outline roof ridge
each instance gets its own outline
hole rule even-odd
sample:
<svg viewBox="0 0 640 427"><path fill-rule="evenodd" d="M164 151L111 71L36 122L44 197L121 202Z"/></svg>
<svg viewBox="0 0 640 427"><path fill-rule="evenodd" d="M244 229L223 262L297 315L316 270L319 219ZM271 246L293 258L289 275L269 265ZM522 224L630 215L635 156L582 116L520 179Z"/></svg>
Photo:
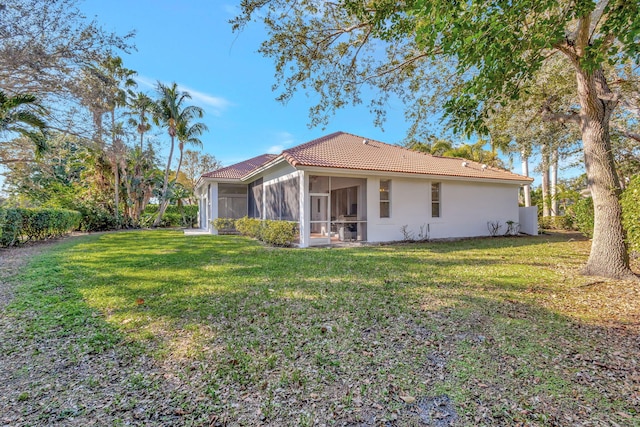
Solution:
<svg viewBox="0 0 640 427"><path fill-rule="evenodd" d="M304 147L305 148L325 141L332 138L347 133L340 131L336 131L336 132L323 136L301 144L283 150L282 153L283 154L291 150L296 150Z"/></svg>
<svg viewBox="0 0 640 427"><path fill-rule="evenodd" d="M210 177L211 174L218 174L223 173L227 171L232 171L242 165L250 166L252 170L253 170L272 160L279 155L268 153L264 153L246 160L235 163L234 164L210 171L206 172L201 175L204 177ZM265 159L261 161L256 165L251 163L255 161L262 158Z"/></svg>

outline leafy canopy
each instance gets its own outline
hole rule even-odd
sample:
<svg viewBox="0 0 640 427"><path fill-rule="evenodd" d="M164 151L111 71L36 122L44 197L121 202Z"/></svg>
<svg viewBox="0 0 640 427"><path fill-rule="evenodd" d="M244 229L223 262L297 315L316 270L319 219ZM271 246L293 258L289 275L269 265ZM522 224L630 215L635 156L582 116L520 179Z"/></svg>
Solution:
<svg viewBox="0 0 640 427"><path fill-rule="evenodd" d="M588 72L594 71L606 62L612 65L623 63L630 59L638 61L640 33L639 7L637 1L604 1L598 2L580 0L573 2L549 0L524 0L509 2L499 0L460 2L415 0L411 12L416 18L416 33L419 46L430 55L447 55L455 58L457 74L470 76L464 84L462 96L448 100L445 106L457 129L469 130L481 128L484 119L496 104L504 104L518 97L525 81L531 79L554 50L561 50L563 45L574 46L578 35L576 25L578 19L593 13L590 31L590 43L575 59L575 66Z"/></svg>
<svg viewBox="0 0 640 427"><path fill-rule="evenodd" d="M316 0L244 0L241 4L242 14L231 22L237 31L252 21L261 20L269 33L258 51L275 60L277 87L283 90L278 98L285 103L300 89L318 102L310 109L311 125L327 124L329 115L348 104L363 103L363 88L374 88L370 105L379 126L383 123L390 96L396 95L406 106L406 117L411 123L408 138L425 133L423 126L429 117L437 116L443 106L450 125L458 132L487 131L484 120L495 108L519 97L527 81L532 78L546 60L556 52L566 52L583 43L578 39L578 20L591 14L591 27L585 49L573 54L574 65L586 71L594 70L607 62L614 66L638 60L640 41L640 8L637 0L593 1L520 0L510 1L499 0L454 2L447 0L339 0L332 2Z"/></svg>

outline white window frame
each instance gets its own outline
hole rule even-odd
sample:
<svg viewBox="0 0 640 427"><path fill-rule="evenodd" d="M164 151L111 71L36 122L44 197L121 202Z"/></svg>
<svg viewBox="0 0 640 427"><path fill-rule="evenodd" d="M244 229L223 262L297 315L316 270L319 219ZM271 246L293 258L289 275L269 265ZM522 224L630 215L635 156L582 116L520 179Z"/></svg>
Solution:
<svg viewBox="0 0 640 427"><path fill-rule="evenodd" d="M430 210L432 218L442 218L442 182L432 182L431 185L431 210ZM437 188L437 196L438 194L437 200L433 200L434 188ZM437 205L438 210L437 215L434 215L434 207Z"/></svg>
<svg viewBox="0 0 640 427"><path fill-rule="evenodd" d="M391 218L392 214L391 209L392 208L391 203L392 184L392 180L388 179L381 179L379 185L379 201L380 209L379 214L380 218ZM383 185L382 187L383 182L388 182L386 192L387 194L387 199L385 200L382 199L382 195L385 191L383 191ZM382 208L383 204L387 204L387 209L388 215L384 217L382 213Z"/></svg>

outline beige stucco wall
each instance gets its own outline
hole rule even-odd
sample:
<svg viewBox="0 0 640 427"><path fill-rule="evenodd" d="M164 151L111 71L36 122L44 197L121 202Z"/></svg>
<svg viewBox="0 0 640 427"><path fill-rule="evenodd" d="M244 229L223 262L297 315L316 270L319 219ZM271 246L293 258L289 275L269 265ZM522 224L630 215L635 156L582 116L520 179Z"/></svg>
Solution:
<svg viewBox="0 0 640 427"><path fill-rule="evenodd" d="M369 242L380 242L402 240L404 236L401 229L404 225L417 238L421 230L428 230L430 239L484 236L489 236L488 221L499 221L503 227L501 231L506 232L506 221L519 221L518 202L518 185L453 181L436 181L417 179L391 178L391 218L379 218L379 178L368 178L367 191L367 234ZM441 218L431 218L431 182L441 182Z"/></svg>

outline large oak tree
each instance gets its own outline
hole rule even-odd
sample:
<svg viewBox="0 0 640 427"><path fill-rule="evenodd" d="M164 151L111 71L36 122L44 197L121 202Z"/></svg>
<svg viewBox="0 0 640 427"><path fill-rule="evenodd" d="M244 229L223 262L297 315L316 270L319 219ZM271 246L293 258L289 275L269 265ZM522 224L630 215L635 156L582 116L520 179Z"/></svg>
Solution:
<svg viewBox="0 0 640 427"><path fill-rule="evenodd" d="M254 20L261 20L267 28L268 37L259 50L275 60L277 82L283 90L280 99L286 102L298 89L313 94L319 101L311 110L311 124L323 123L332 112L348 103L362 103L364 86L376 89L370 104L379 121L384 115L387 101L392 94L407 103L407 117L417 123L411 130L415 132L434 109L443 109L451 127L458 132L486 132L485 120L495 108L519 97L522 88L551 56L564 54L573 69L578 103L572 112L553 112L549 105L542 105L547 119L578 125L583 141L585 166L595 207L595 228L591 252L583 273L618 278L634 278L629 265L618 197L620 188L611 150L610 123L613 111L621 105L621 99L604 70L605 63L614 68L638 62L640 49L640 7L637 0L562 1L552 0L473 0L462 2L443 0L337 0L333 2L314 0L243 0L241 14L232 23L237 30Z"/></svg>

